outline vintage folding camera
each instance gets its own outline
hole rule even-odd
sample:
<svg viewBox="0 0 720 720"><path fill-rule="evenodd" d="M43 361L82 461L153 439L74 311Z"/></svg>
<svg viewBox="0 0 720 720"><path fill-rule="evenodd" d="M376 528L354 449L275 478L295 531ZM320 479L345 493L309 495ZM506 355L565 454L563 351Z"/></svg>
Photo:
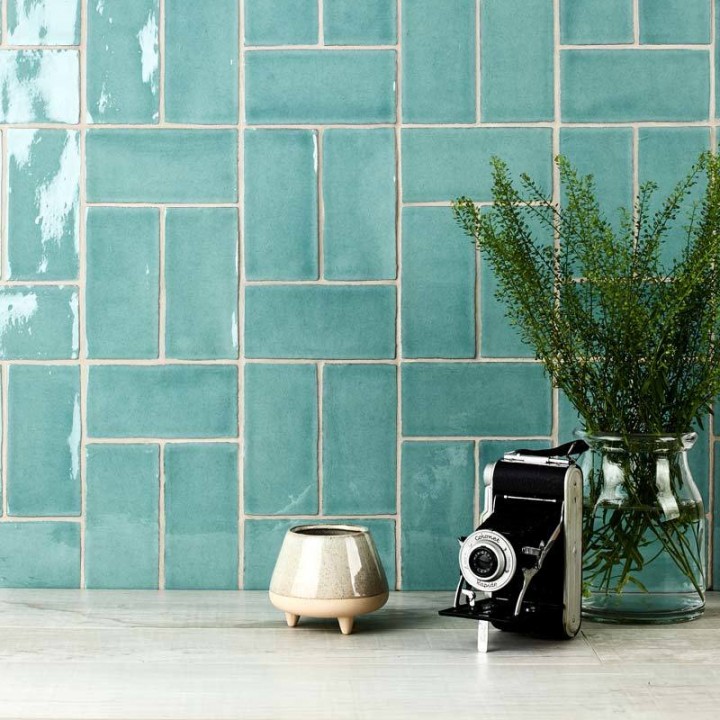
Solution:
<svg viewBox="0 0 720 720"><path fill-rule="evenodd" d="M459 560L461 576L456 590L454 607L440 611L441 615L479 620L478 650L487 651L489 623L499 629L555 638L573 638L579 630L581 619L581 557L582 473L572 457L588 449L582 440L551 449L539 451L519 450L505 454L501 460L486 466L484 471L485 507L479 527L469 536L460 538Z"/></svg>

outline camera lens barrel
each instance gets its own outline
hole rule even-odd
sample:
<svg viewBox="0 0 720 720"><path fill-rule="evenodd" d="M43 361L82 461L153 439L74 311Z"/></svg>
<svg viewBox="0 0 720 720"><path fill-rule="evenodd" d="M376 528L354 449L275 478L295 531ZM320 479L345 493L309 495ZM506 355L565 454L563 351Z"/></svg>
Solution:
<svg viewBox="0 0 720 720"><path fill-rule="evenodd" d="M517 567L517 560L515 552L508 540L503 535L492 530L479 530L466 538L460 549L459 564L464 578L473 587L481 591L492 592L498 590L509 583L513 576Z"/></svg>

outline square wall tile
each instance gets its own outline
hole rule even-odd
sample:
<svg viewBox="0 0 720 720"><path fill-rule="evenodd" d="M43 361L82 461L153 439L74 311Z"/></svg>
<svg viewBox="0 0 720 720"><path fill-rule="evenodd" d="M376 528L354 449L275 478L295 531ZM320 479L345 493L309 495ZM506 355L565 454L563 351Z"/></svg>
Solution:
<svg viewBox="0 0 720 720"><path fill-rule="evenodd" d="M596 0L560 0L560 8L561 42L565 44L613 44L633 42L633 0L604 0L600 3Z"/></svg>
<svg viewBox="0 0 720 720"><path fill-rule="evenodd" d="M79 515L81 510L80 485L80 454L81 432L80 401L80 374L78 366L13 365L9 370L8 407L8 481L7 490L9 515L22 516L46 516Z"/></svg>
<svg viewBox="0 0 720 720"><path fill-rule="evenodd" d="M394 123L395 117L396 53L391 50L335 51L309 50L246 52L245 59L246 116L248 124L327 123Z"/></svg>
<svg viewBox="0 0 720 720"><path fill-rule="evenodd" d="M154 589L158 587L158 559L159 445L87 445L86 463L87 481L85 548L85 583L87 588L109 588Z"/></svg>
<svg viewBox="0 0 720 720"><path fill-rule="evenodd" d="M80 163L79 133L71 131L19 129L7 131L8 217L7 221L8 249L6 272L10 279L69 280L77 279L80 225L79 207Z"/></svg>
<svg viewBox="0 0 720 720"><path fill-rule="evenodd" d="M317 442L318 438L318 408L317 371L315 365L248 364L245 368L244 508L246 513L267 515L314 514L318 512Z"/></svg>
<svg viewBox="0 0 720 720"><path fill-rule="evenodd" d="M324 512L333 515L393 514L396 510L397 430L397 371L394 365L333 365L325 365L323 373L323 484Z"/></svg>
<svg viewBox="0 0 720 720"><path fill-rule="evenodd" d="M246 0L244 31L246 44L251 46L260 45L306 45L318 43L318 0Z"/></svg>
<svg viewBox="0 0 720 720"><path fill-rule="evenodd" d="M711 0L639 0L640 42L644 44L707 44L711 42Z"/></svg>
<svg viewBox="0 0 720 720"><path fill-rule="evenodd" d="M165 447L164 463L165 475L165 587L169 589L236 589L238 584L238 448L236 444L206 443L200 444L170 444Z"/></svg>
<svg viewBox="0 0 720 720"><path fill-rule="evenodd" d="M476 118L477 79L475 75L476 59L475 0L413 0L402 7L403 121L409 123L474 122Z"/></svg>
<svg viewBox="0 0 720 720"><path fill-rule="evenodd" d="M237 367L232 365L182 365L144 366L103 365L91 367L89 372L87 424L89 437L105 438L109 437L194 438L236 437L238 432L238 386Z"/></svg>
<svg viewBox="0 0 720 720"><path fill-rule="evenodd" d="M0 123L77 123L79 119L79 56L76 50L12 50L0 49L0 92L5 99L0 106Z"/></svg>
<svg viewBox="0 0 720 720"><path fill-rule="evenodd" d="M303 279L316 279L318 275L318 202L317 188L318 160L317 132L304 130L250 130L245 133L244 161L245 247L246 277L251 280L270 279L280 280Z"/></svg>
<svg viewBox="0 0 720 720"><path fill-rule="evenodd" d="M536 121L551 120L554 114L553 60L554 46L553 0L485 0L481 5L481 117L484 122Z"/></svg>
<svg viewBox="0 0 720 720"><path fill-rule="evenodd" d="M266 590L269 586L275 562L281 548L284 537L289 528L302 524L346 524L357 525L368 528L372 536L391 589L395 588L396 583L395 560L395 521L388 519L380 519L352 517L345 519L275 520L247 519L245 523L244 566L244 590Z"/></svg>
<svg viewBox="0 0 720 720"><path fill-rule="evenodd" d="M539 363L404 363L402 370L402 413L404 434L411 436L467 436L550 435L552 423L550 408L550 383Z"/></svg>
<svg viewBox="0 0 720 720"><path fill-rule="evenodd" d="M238 37L238 0L215 0L211 3L182 0L165 0L165 114L169 122L205 124L235 124L238 119L238 68L239 60Z"/></svg>
<svg viewBox="0 0 720 720"><path fill-rule="evenodd" d="M380 45L395 44L397 40L397 0L365 0L361 2L354 0L324 0L324 42L329 45Z"/></svg>
<svg viewBox="0 0 720 720"><path fill-rule="evenodd" d="M238 225L237 210L233 208L193 209L174 208L166 212L165 259L166 321L166 355L171 358L194 359L235 359L238 355Z"/></svg>
<svg viewBox="0 0 720 720"><path fill-rule="evenodd" d="M474 442L404 442L402 450L402 586L404 590L450 590L457 585L459 574L457 561L458 537L466 535L473 530L473 502L475 481Z"/></svg>
<svg viewBox="0 0 720 720"><path fill-rule="evenodd" d="M396 276L396 181L395 134L393 129L382 128L367 130L329 129L322 135L324 231L323 238L325 278L334 280L391 279Z"/></svg>
<svg viewBox="0 0 720 720"><path fill-rule="evenodd" d="M402 328L402 342L403 356L412 358L423 357L470 358L475 356L476 346L475 305L475 247L454 220L451 209L447 207L405 207L403 211Z"/></svg>
<svg viewBox="0 0 720 720"><path fill-rule="evenodd" d="M86 325L88 358L158 358L159 253L160 213L156 208L112 208L92 207L87 210L86 231Z"/></svg>
<svg viewBox="0 0 720 720"><path fill-rule="evenodd" d="M246 288L245 299L246 326L245 331L245 356L252 358L275 358L382 359L395 357L395 320L396 292L394 286L305 286L279 285L275 286L251 286Z"/></svg>
<svg viewBox="0 0 720 720"><path fill-rule="evenodd" d="M3 549L0 559L0 586L10 588L80 588L80 524L76 522L2 522L0 526L0 544Z"/></svg>
<svg viewBox="0 0 720 720"><path fill-rule="evenodd" d="M80 40L80 0L8 0L7 9L7 42L12 45L78 45Z"/></svg>
<svg viewBox="0 0 720 720"><path fill-rule="evenodd" d="M160 62L159 51L160 0L103 0L99 2L88 1L87 36L87 123L157 123L159 119L160 82L159 75Z"/></svg>

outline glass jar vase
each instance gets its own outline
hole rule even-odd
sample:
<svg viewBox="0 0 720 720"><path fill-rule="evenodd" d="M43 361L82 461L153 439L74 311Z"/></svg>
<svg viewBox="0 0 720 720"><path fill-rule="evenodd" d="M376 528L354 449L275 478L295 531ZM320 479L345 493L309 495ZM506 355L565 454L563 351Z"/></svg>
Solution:
<svg viewBox="0 0 720 720"><path fill-rule="evenodd" d="M688 466L687 453L697 439L695 432L678 435L619 435L577 433L591 446L580 461L584 477L583 542L583 616L592 620L606 622L676 623L700 617L704 609L706 584L706 533L703 503Z"/></svg>

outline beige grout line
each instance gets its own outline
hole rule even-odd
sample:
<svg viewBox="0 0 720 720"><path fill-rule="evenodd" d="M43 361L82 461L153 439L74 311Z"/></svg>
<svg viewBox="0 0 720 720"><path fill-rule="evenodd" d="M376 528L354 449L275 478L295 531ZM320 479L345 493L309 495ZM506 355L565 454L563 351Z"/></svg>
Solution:
<svg viewBox="0 0 720 720"><path fill-rule="evenodd" d="M323 146L324 140L324 132L323 128L318 128L313 134L317 200L317 246L318 268L318 278L321 283L328 283L324 276L325 272L324 229L325 223L325 213L323 189L323 174L324 152Z"/></svg>
<svg viewBox="0 0 720 720"><path fill-rule="evenodd" d="M8 201L9 194L8 189L9 178L8 145L9 136L7 128L0 130L0 276L5 282L9 276L9 224Z"/></svg>
<svg viewBox="0 0 720 720"><path fill-rule="evenodd" d="M0 26L1 40L0 44L3 48L7 47L8 27L8 20L7 22L8 13L7 0L1 0L0 11L2 15Z"/></svg>
<svg viewBox="0 0 720 720"><path fill-rule="evenodd" d="M586 44L580 45L566 44L558 46L561 51L569 50L578 51L608 50L623 51L636 51L639 49L651 51L665 51L669 50L674 51L681 50L706 51L711 47L708 43L665 44L641 44L637 41L632 43L604 44Z"/></svg>
<svg viewBox="0 0 720 720"><path fill-rule="evenodd" d="M317 436L316 440L317 456L317 485L318 507L318 517L324 517L324 476L323 467L324 439L323 435L324 429L323 420L324 410L323 406L324 380L324 362L318 361L316 368L317 396Z"/></svg>
<svg viewBox="0 0 720 720"><path fill-rule="evenodd" d="M9 454L8 449L9 427L8 419L9 413L8 395L9 385L9 366L3 362L0 372L1 393L2 395L1 399L2 403L0 412L2 417L2 447L0 448L2 456L1 471L2 497L2 510L1 517L6 517L8 513L8 502L7 498L8 482L8 458Z"/></svg>
<svg viewBox="0 0 720 720"><path fill-rule="evenodd" d="M475 80L476 110L475 117L477 125L481 123L481 93L482 89L481 70L481 0L476 0L475 7L475 71L476 75Z"/></svg>
<svg viewBox="0 0 720 720"><path fill-rule="evenodd" d="M166 319L167 307L165 273L166 253L166 232L167 210L164 206L160 208L159 228L160 232L159 237L159 277L158 306L158 359L162 365L166 359Z"/></svg>
<svg viewBox="0 0 720 720"><path fill-rule="evenodd" d="M714 579L714 556L720 549L714 547L713 528L717 520L715 516L716 494L715 475L716 471L715 460L715 419L714 414L709 414L708 421L709 446L708 471L708 506L706 510L709 514L710 521L708 525L709 530L708 534L707 581L708 587L712 587ZM718 69L716 61L717 41L716 13L718 0L710 0L710 9L711 17L710 86L709 113L712 124L710 128L710 148L712 152L717 152L717 128L716 119L717 109L716 76Z"/></svg>
<svg viewBox="0 0 720 720"><path fill-rule="evenodd" d="M73 515L75 516L15 516L8 515L0 518L0 524L5 523L24 523L47 522L68 522L81 525L81 538L83 533L82 528L83 524L81 516Z"/></svg>
<svg viewBox="0 0 720 720"><path fill-rule="evenodd" d="M165 502L165 450L166 442L160 440L158 449L159 455L159 480L158 503L158 589L165 590L165 544L166 525Z"/></svg>
<svg viewBox="0 0 720 720"><path fill-rule="evenodd" d="M324 0L318 0L318 45L324 48L325 44L324 21Z"/></svg>
<svg viewBox="0 0 720 720"><path fill-rule="evenodd" d="M639 46L640 42L640 31L639 8L639 0L633 0L633 9L632 7L633 15L633 46Z"/></svg>
<svg viewBox="0 0 720 720"><path fill-rule="evenodd" d="M480 509L480 480L481 476L480 467L480 440L475 440L473 444L474 472L473 503L473 528L475 528L479 525Z"/></svg>
<svg viewBox="0 0 720 720"><path fill-rule="evenodd" d="M562 123L561 85L561 70L562 66L560 56L561 29L560 24L560 0L553 0L553 39L554 43L553 62L554 67L553 78L553 104L554 110L552 128L552 164L553 203L559 205L561 196L561 188L559 168L555 165L554 160L561 152L560 138ZM559 442L558 438L559 432L559 391L553 386L551 393L552 437L551 442L555 443ZM554 231L554 246L559 248L560 242L559 233Z"/></svg>
<svg viewBox="0 0 720 720"><path fill-rule="evenodd" d="M158 37L158 53L159 57L158 78L158 117L160 125L165 122L165 78L166 74L165 69L165 49L166 45L165 40L166 13L165 0L159 0Z"/></svg>

